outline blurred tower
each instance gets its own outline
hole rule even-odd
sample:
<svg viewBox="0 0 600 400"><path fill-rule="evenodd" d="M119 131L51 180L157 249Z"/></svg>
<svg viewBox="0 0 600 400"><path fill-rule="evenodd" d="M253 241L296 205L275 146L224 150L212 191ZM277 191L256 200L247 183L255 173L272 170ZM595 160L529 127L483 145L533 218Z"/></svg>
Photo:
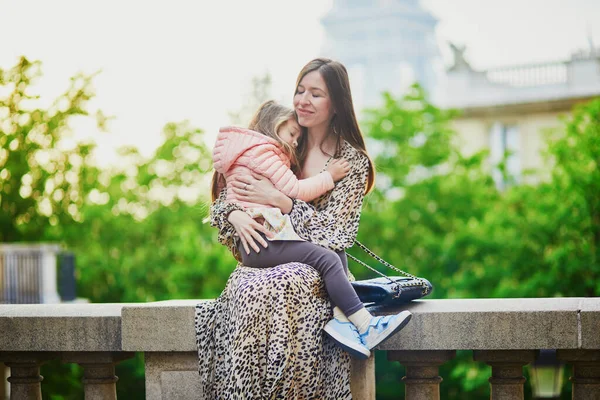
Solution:
<svg viewBox="0 0 600 400"><path fill-rule="evenodd" d="M417 80L431 95L436 85L436 65L441 64L439 51L433 33L438 20L420 7L418 0L334 0L333 7L321 20L327 35L322 50L323 55L343 62L349 70L357 110L363 107L376 106L381 102L381 91L390 91L397 96L408 86Z"/></svg>

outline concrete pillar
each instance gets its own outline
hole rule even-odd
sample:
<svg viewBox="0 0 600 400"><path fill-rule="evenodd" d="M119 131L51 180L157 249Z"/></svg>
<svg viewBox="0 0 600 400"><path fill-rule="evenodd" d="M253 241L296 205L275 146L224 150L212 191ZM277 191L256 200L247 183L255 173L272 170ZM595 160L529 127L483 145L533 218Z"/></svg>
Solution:
<svg viewBox="0 0 600 400"><path fill-rule="evenodd" d="M84 375L82 381L84 385L84 398L87 400L98 400L102 399L113 400L117 398L116 393L116 383L119 379L115 374L115 368L113 363L100 363L96 364L90 363L80 363L84 370Z"/></svg>
<svg viewBox="0 0 600 400"><path fill-rule="evenodd" d="M40 384L43 378L40 374L40 367L41 363L35 362L11 362L6 365L11 369L11 376L7 379L10 384L10 400L41 400L41 386Z"/></svg>
<svg viewBox="0 0 600 400"><path fill-rule="evenodd" d="M375 383L375 357L373 355L366 360L352 359L351 366L351 391L353 399L370 400L375 400L376 396Z"/></svg>
<svg viewBox="0 0 600 400"><path fill-rule="evenodd" d="M523 385L526 380L522 372L523 366L535 361L536 352L533 350L478 350L473 353L474 360L484 362L488 364L492 367L492 376L489 380L491 393L490 400L524 400L524 390Z"/></svg>
<svg viewBox="0 0 600 400"><path fill-rule="evenodd" d="M572 399L577 400L595 400L600 399L600 350L557 350L557 357L564 362L572 365L572 375L570 379L572 383Z"/></svg>
<svg viewBox="0 0 600 400"><path fill-rule="evenodd" d="M198 352L172 352L144 352L145 370L145 378L146 400L161 400L166 399L189 400L197 400L206 398L203 391L203 383L198 373Z"/></svg>
<svg viewBox="0 0 600 400"><path fill-rule="evenodd" d="M116 383L118 378L115 374L115 364L125 359L133 357L135 353L121 352L75 352L73 353L63 353L61 358L65 362L69 362L76 363L82 366L84 373L82 381L84 385L84 396L85 400L116 400Z"/></svg>
<svg viewBox="0 0 600 400"><path fill-rule="evenodd" d="M40 374L40 368L41 364L54 356L54 353L32 352L4 352L0 354L0 359L4 361L5 365L10 368L10 375L7 380L10 384L10 400L41 400L41 382L43 378Z"/></svg>
<svg viewBox="0 0 600 400"><path fill-rule="evenodd" d="M405 396L406 400L440 400L440 384L443 380L439 375L439 366L453 358L456 352L453 350L443 350L437 351L387 351L389 361L397 361L406 367L406 376L401 379L405 384Z"/></svg>
<svg viewBox="0 0 600 400"><path fill-rule="evenodd" d="M60 299L57 288L57 253L60 249L59 246L49 245L39 246L41 254L42 266L41 264L42 284L42 303L51 304L60 303Z"/></svg>

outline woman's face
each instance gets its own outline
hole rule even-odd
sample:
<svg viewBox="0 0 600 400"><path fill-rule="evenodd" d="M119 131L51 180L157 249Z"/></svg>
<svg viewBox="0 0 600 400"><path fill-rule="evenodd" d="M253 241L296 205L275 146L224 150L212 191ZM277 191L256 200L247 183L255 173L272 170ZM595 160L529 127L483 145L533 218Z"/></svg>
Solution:
<svg viewBox="0 0 600 400"><path fill-rule="evenodd" d="M278 129L277 134L284 142L295 148L298 146L298 141L300 137L302 131L299 125L296 120L292 118L287 121Z"/></svg>
<svg viewBox="0 0 600 400"><path fill-rule="evenodd" d="M297 87L293 102L298 118L298 123L302 126L308 128L312 128L330 124L333 113L331 102L325 81L318 71L312 71L304 76Z"/></svg>

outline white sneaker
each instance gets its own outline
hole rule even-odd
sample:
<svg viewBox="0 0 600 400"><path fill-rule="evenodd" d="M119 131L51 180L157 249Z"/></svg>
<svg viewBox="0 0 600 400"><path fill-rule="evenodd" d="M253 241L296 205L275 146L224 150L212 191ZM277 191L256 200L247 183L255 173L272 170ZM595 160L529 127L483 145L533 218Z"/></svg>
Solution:
<svg viewBox="0 0 600 400"><path fill-rule="evenodd" d="M395 333L399 331L410 321L412 314L408 311L403 311L396 315L378 316L374 316L371 320L366 332L359 335L362 343L370 350L387 340Z"/></svg>

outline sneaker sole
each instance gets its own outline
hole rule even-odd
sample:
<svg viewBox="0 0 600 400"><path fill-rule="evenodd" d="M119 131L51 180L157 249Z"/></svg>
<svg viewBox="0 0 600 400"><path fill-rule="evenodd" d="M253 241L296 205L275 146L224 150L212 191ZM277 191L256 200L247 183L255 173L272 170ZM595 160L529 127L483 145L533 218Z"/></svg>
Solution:
<svg viewBox="0 0 600 400"><path fill-rule="evenodd" d="M374 344L366 346L370 349L372 349L388 340L396 333L405 327L412 318L412 314L408 313L408 315L405 315L404 318L400 318L396 321L398 325L389 333L386 333L386 335L381 335L375 338Z"/></svg>
<svg viewBox="0 0 600 400"><path fill-rule="evenodd" d="M326 325L323 329L336 343L340 347L350 354L352 356L358 359L365 359L369 358L371 354L369 350L365 347L356 344L356 342L349 340L343 336L338 334L338 332L333 329L327 329L330 328Z"/></svg>

